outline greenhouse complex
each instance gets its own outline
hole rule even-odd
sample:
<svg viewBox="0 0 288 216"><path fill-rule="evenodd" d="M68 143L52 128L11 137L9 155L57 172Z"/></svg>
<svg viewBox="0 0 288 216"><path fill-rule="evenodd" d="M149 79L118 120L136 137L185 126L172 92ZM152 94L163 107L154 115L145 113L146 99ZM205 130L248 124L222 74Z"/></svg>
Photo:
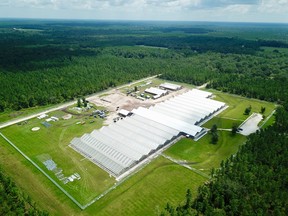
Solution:
<svg viewBox="0 0 288 216"><path fill-rule="evenodd" d="M187 136L197 140L208 132L203 128L199 126L209 119L214 115L222 111L225 107L225 103L211 99L212 93L194 89L187 92L169 99L148 108L140 107L131 111L132 115L117 122L104 127L89 134L85 134L80 138L74 138L69 145L75 150L84 156L116 178L122 174L129 170L147 157L163 147L181 135Z"/></svg>

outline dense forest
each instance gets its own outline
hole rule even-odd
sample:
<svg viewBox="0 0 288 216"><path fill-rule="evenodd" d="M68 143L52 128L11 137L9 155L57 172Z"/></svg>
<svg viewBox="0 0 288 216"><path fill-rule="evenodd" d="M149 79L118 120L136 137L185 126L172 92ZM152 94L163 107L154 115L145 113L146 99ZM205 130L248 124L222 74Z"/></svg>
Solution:
<svg viewBox="0 0 288 216"><path fill-rule="evenodd" d="M175 207L168 204L167 205L162 215L226 215L288 215L288 193L287 189L288 183L287 177L288 173L288 138L287 134L288 130L288 107L280 107L277 111L275 124L271 127L251 135L250 135L246 144L242 146L236 155L232 155L228 160L222 162L220 168L211 172L212 178L204 185L198 189L198 194L194 201L191 192L187 191L185 204Z"/></svg>
<svg viewBox="0 0 288 216"><path fill-rule="evenodd" d="M286 35L288 31L287 25L279 25L276 32L275 26L261 24L257 28L251 24L243 24L236 27L228 24L179 23L135 22L107 22L32 21L15 21L1 21L0 26L0 80L1 84L0 101L0 112L57 103L72 100L80 96L93 93L141 78L157 74L162 74L162 78L199 85L208 82L208 87L249 97L280 102L288 97L288 91L286 87L288 83L287 40L272 40L273 36ZM239 37L242 33L243 37Z"/></svg>
<svg viewBox="0 0 288 216"><path fill-rule="evenodd" d="M7 215L16 216L21 215L38 216L43 216L50 215L45 211L43 211L39 210L36 204L29 196L24 193L18 188L10 177L6 176L2 169L0 167L0 215Z"/></svg>

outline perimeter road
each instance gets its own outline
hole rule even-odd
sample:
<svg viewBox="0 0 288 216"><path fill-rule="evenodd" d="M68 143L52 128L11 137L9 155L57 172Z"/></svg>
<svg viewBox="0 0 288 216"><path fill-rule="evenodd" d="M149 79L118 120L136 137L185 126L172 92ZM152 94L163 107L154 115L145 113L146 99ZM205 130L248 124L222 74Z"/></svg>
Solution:
<svg viewBox="0 0 288 216"><path fill-rule="evenodd" d="M60 105L46 110L38 113L34 114L21 118L13 120L0 124L0 129L5 127L10 126L14 124L34 118L40 115L44 114L58 110L65 108L72 105L76 103L76 99L75 101L71 101ZM114 89L120 89L125 87L128 86L151 79L153 79L161 75L162 74L157 74L159 75L156 75L138 80L131 83L125 84L121 86L111 89L106 90L90 95L86 96L86 99L88 99L95 96L100 95L106 92L109 92Z"/></svg>

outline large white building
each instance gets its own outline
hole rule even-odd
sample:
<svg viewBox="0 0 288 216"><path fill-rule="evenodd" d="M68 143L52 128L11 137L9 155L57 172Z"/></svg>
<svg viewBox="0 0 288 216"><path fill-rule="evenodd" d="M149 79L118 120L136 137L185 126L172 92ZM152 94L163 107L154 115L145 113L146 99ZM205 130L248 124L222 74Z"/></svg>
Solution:
<svg viewBox="0 0 288 216"><path fill-rule="evenodd" d="M78 152L93 162L113 176L117 177L134 166L149 155L161 148L177 137L181 134L188 135L195 138L200 137L206 131L198 125L215 113L225 107L224 103L210 99L211 93L194 89L181 95L175 97L147 109L142 107L132 110L133 115L108 126L104 126L99 130L95 130L89 134L85 134L79 138L74 138L69 145Z"/></svg>
<svg viewBox="0 0 288 216"><path fill-rule="evenodd" d="M180 85L169 83L164 83L160 85L161 88L170 90L175 91L179 90L183 87Z"/></svg>

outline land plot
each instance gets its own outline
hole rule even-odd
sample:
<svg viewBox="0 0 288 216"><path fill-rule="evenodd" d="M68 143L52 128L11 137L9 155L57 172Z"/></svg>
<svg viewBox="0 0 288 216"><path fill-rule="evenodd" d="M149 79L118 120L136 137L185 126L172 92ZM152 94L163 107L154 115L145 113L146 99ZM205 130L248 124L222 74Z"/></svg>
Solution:
<svg viewBox="0 0 288 216"><path fill-rule="evenodd" d="M221 161L226 159L231 155L236 153L240 145L244 144L246 137L237 133L235 136L231 136L231 132L225 131L218 131L219 136L219 140L217 144L211 144L211 135L209 134L197 141L192 140L187 138L182 139L167 150L163 153L173 158L178 160L182 160L183 163L206 173L206 174L210 174L211 168L219 168Z"/></svg>
<svg viewBox="0 0 288 216"><path fill-rule="evenodd" d="M203 127L210 128L215 124L216 124L218 128L228 129L232 129L233 124L239 125L246 120L250 116L244 114L245 109L251 105L251 113L261 113L261 107L265 107L265 112L262 114L263 116L262 122L271 114L276 107L275 104L264 101L253 99L246 98L239 96L228 94L213 90L208 90L216 96L213 99L226 103L229 107L218 115L203 125Z"/></svg>
<svg viewBox="0 0 288 216"><path fill-rule="evenodd" d="M19 187L36 202L39 207L44 210L48 211L50 215L78 215L82 213L79 207L75 205L67 198L65 194L60 191L57 187L53 185L49 179L41 173L29 162L11 146L0 136L0 158L1 168L7 173L9 173L9 175L17 185Z"/></svg>
<svg viewBox="0 0 288 216"><path fill-rule="evenodd" d="M8 121L12 119L15 119L27 116L33 114L38 113L47 109L48 108L52 108L55 106L51 105L47 105L47 106L36 107L28 108L23 109L19 111L10 111L0 112L0 123L2 123Z"/></svg>
<svg viewBox="0 0 288 216"><path fill-rule="evenodd" d="M218 100L224 102L229 106L226 110L219 114L218 117L222 117L240 120L244 121L248 116L244 114L245 109L250 106L251 106L251 112L249 113L260 113L261 111L261 107L265 107L265 111L263 114L266 118L276 107L276 105L270 102L262 101L261 100L245 98L240 96L228 94L213 90L208 90L214 94L215 94L215 98L213 99Z"/></svg>
<svg viewBox="0 0 288 216"><path fill-rule="evenodd" d="M49 127L45 128L41 123L46 120L34 118L30 120L25 124L15 125L2 129L1 132L23 152L47 173L52 178L58 183L78 201L83 205L90 201L115 183L115 179L109 177L107 173L88 160L84 158L72 149L67 146L75 136L81 136L84 132L89 132L100 127L103 123L103 119L94 119L92 116L94 122L92 124L89 117L75 116L68 120L61 120L53 122L49 122ZM73 181L66 182L62 180L71 176L70 180L79 175L81 179L73 179ZM60 115L65 113L61 111L59 111L50 114ZM30 129L36 127L40 127L40 130L36 131Z"/></svg>
<svg viewBox="0 0 288 216"><path fill-rule="evenodd" d="M226 118L224 117L219 117L217 116L213 118L203 125L205 127L210 129L214 124L216 124L218 128L227 129L231 129L234 124L239 125L243 122L242 120Z"/></svg>
<svg viewBox="0 0 288 216"><path fill-rule="evenodd" d="M193 195L197 193L198 186L204 183L207 179L199 175L188 169L170 161L161 156L159 157L118 187L113 191L91 206L87 208L87 212L96 215L123 215L127 216L131 215L159 215L169 201L170 204L176 205L184 201L186 192L189 187L192 191ZM97 214L95 211L97 208Z"/></svg>

